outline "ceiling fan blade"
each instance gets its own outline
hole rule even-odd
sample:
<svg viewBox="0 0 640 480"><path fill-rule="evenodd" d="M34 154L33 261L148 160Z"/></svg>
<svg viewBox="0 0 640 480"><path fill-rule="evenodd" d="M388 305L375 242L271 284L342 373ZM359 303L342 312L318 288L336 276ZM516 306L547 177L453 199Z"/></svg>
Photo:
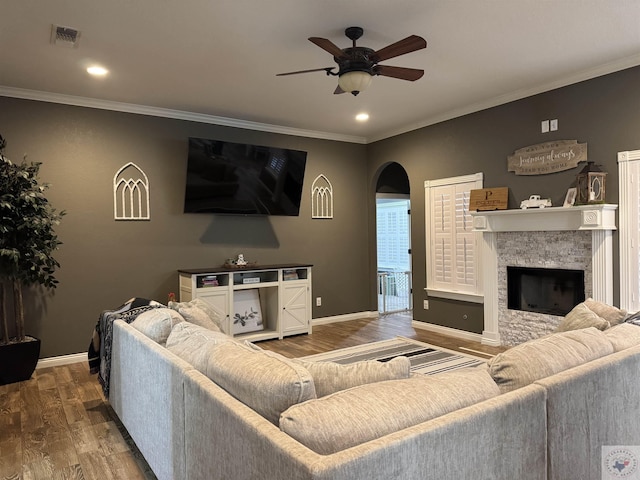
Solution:
<svg viewBox="0 0 640 480"><path fill-rule="evenodd" d="M347 93L338 85L335 90L334 93L334 94L338 94Z"/></svg>
<svg viewBox="0 0 640 480"><path fill-rule="evenodd" d="M415 81L421 78L424 74L424 70L410 68L389 66L383 65L377 65L374 69L374 73L384 76L411 81Z"/></svg>
<svg viewBox="0 0 640 480"><path fill-rule="evenodd" d="M324 67L326 68L321 68L313 69L298 71L282 73L276 74L276 76L284 76L291 75L321 71L325 71L328 75L335 67Z"/></svg>
<svg viewBox="0 0 640 480"><path fill-rule="evenodd" d="M385 60L392 58L418 50L426 48L427 42L421 37L416 35L412 35L408 37L381 49L375 52L372 58L376 63Z"/></svg>
<svg viewBox="0 0 640 480"><path fill-rule="evenodd" d="M339 58L345 58L347 57L343 51L331 41L327 39L318 37L310 37L308 40L334 56L334 57Z"/></svg>

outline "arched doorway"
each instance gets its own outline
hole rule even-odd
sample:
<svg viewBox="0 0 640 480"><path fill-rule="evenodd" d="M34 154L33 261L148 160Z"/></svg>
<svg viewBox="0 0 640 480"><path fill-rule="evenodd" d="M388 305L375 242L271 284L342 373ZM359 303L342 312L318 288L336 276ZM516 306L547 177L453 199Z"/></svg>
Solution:
<svg viewBox="0 0 640 480"><path fill-rule="evenodd" d="M410 202L410 193L409 180L405 170L400 164L393 162L385 166L381 171L376 184L376 222L378 311L382 314L402 312L412 311L411 241Z"/></svg>

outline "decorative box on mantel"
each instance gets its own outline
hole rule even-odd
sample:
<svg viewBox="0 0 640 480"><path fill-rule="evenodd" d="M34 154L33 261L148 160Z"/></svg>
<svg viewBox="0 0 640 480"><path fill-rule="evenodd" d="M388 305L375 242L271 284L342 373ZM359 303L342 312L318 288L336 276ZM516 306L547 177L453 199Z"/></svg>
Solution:
<svg viewBox="0 0 640 480"><path fill-rule="evenodd" d="M580 257L587 259L589 284L584 289L596 300L613 305L613 232L616 228L615 217L617 206L609 203L568 207L558 207L480 212L471 212L474 231L482 232L482 261L484 304L484 328L481 342L490 345L502 345L501 336L505 336L505 323L510 323L509 328L519 328L512 319L518 315L509 309L504 300L506 285L502 278L507 274L500 269L505 269L505 261L518 264L526 260L518 257L508 261L511 252L500 249L506 234L511 242L527 246L527 261L534 265L515 265L551 268L566 268L567 252L576 253L580 251ZM520 328L526 330L530 325L523 324ZM584 241L590 231L591 240ZM547 248L551 243L555 248ZM546 325L550 330L554 325Z"/></svg>

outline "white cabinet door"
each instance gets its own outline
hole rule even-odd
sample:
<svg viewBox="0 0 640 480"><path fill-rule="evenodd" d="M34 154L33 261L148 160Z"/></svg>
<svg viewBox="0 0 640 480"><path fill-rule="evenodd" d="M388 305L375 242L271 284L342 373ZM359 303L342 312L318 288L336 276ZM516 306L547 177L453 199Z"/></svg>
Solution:
<svg viewBox="0 0 640 480"><path fill-rule="evenodd" d="M207 302L221 317L223 326L224 333L229 334L231 333L229 318L229 298L230 298L228 289L224 287L220 288L200 289L196 290L197 297Z"/></svg>
<svg viewBox="0 0 640 480"><path fill-rule="evenodd" d="M281 313L282 331L282 335L289 335L303 333L309 333L311 315L310 308L310 295L308 282L282 282L281 291L281 301L282 309Z"/></svg>

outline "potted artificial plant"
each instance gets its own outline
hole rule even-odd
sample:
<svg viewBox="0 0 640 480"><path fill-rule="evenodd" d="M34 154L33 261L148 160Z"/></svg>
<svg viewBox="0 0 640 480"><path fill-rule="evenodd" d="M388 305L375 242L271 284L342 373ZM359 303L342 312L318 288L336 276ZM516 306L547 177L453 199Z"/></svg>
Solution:
<svg viewBox="0 0 640 480"><path fill-rule="evenodd" d="M41 163L14 163L4 156L5 141L0 135L0 316L0 385L30 379L39 358L40 340L25 334L24 320L23 287L36 286L52 290L57 284L54 274L59 264L52 255L61 243L53 230L65 213L56 211L49 203L44 194L49 185L39 183L37 177ZM9 322L10 311L8 307L9 297L12 297L13 322Z"/></svg>

